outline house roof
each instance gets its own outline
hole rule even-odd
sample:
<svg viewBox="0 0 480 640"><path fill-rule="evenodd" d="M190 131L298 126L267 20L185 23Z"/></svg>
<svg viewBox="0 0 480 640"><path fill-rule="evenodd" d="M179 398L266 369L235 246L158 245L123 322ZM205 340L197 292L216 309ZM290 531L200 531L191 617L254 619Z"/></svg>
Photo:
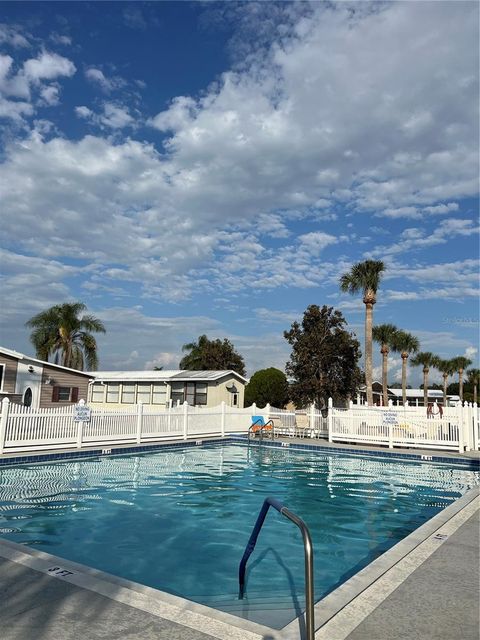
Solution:
<svg viewBox="0 0 480 640"><path fill-rule="evenodd" d="M18 360L26 360L26 361L39 364L43 366L46 366L65 371L85 376L91 378L92 376L91 372L87 372L67 367L46 361L40 360L16 351L8 349L4 347L0 346L0 353L14 358Z"/></svg>
<svg viewBox="0 0 480 640"><path fill-rule="evenodd" d="M424 389L406 389L406 398L424 398ZM428 397L433 398L443 398L443 391L436 389L428 389ZM388 393L397 397L402 397L402 388L388 388Z"/></svg>
<svg viewBox="0 0 480 640"><path fill-rule="evenodd" d="M228 376L233 376L244 383L248 382L245 378L236 372L229 370L222 370L216 371L212 370L202 371L176 370L171 370L149 371L141 370L139 371L100 371L90 372L90 376L100 381L168 381L172 380L181 381L215 381Z"/></svg>

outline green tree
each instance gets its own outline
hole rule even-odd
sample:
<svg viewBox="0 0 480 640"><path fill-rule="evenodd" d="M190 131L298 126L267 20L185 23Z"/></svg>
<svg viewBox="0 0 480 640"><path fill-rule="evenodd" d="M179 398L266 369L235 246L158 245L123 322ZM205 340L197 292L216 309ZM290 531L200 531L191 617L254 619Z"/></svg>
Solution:
<svg viewBox="0 0 480 640"><path fill-rule="evenodd" d="M290 396L297 406L304 406L314 402L320 407L325 405L329 396L336 400L344 400L356 393L360 380L360 371L358 367L358 361L361 355L360 346L354 335L344 329L347 323L341 312L325 305L321 309L316 305L310 305L304 313L302 323L294 322L289 331L284 331L284 336L292 348L290 359L286 366L286 374L294 380L290 386Z"/></svg>
<svg viewBox="0 0 480 640"><path fill-rule="evenodd" d="M87 309L85 304L79 302L56 305L34 316L25 325L33 330L29 338L35 348L37 357L48 362L49 356L58 364L83 371L85 363L89 370L96 370L98 365L97 346L96 340L92 333L105 333L105 328L102 322L92 315L78 315Z"/></svg>
<svg viewBox="0 0 480 640"><path fill-rule="evenodd" d="M359 292L363 292L363 300L366 309L365 314L365 370L367 401L368 405L373 405L372 376L372 353L373 349L372 340L373 312L373 307L376 302L377 292L382 274L385 268L383 261L366 260L366 261L354 264L348 272L341 276L340 281L340 287L343 292L347 292L353 295Z"/></svg>
<svg viewBox="0 0 480 640"><path fill-rule="evenodd" d="M439 359L435 366L442 374L443 380L443 403L446 408L447 405L447 395L448 377L455 373L455 369L453 361L450 359Z"/></svg>
<svg viewBox="0 0 480 640"><path fill-rule="evenodd" d="M411 363L412 366L422 366L423 376L424 405L426 408L428 405L428 383L429 371L430 367L435 367L439 359L437 356L430 352L419 352L412 358Z"/></svg>
<svg viewBox="0 0 480 640"><path fill-rule="evenodd" d="M418 352L420 344L418 339L411 334L405 331L400 330L396 332L391 345L392 350L400 354L402 359L402 397L403 405L407 404L406 403L407 375L407 361L410 354L414 354Z"/></svg>
<svg viewBox="0 0 480 640"><path fill-rule="evenodd" d="M398 330L393 324L381 324L373 327L372 332L373 340L381 345L382 363L382 376L383 398L383 402L384 406L388 406L388 356L391 344L395 334Z"/></svg>
<svg viewBox="0 0 480 640"><path fill-rule="evenodd" d="M249 406L254 403L262 407L269 403L275 407L280 408L284 408L289 399L289 389L287 379L284 373L278 369L272 367L257 371L251 378L245 389L245 406Z"/></svg>
<svg viewBox="0 0 480 640"><path fill-rule="evenodd" d="M463 356L459 356L452 359L452 362L455 370L458 374L459 392L460 401L463 401L463 374L465 369L472 364L472 360Z"/></svg>
<svg viewBox="0 0 480 640"><path fill-rule="evenodd" d="M211 340L205 335L201 335L196 342L187 343L183 345L182 350L187 353L180 362L179 368L187 370L232 370L245 377L245 365L243 357L235 351L233 344L226 337L223 341L219 339Z"/></svg>
<svg viewBox="0 0 480 640"><path fill-rule="evenodd" d="M478 387L480 379L480 369L472 368L467 371L468 382L473 388L473 402L477 404L477 397Z"/></svg>

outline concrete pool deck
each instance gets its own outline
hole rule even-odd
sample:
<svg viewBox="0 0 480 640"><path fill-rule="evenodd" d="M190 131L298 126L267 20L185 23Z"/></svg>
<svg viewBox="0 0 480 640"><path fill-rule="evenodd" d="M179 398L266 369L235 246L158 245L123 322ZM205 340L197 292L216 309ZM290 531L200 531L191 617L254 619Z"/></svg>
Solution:
<svg viewBox="0 0 480 640"><path fill-rule="evenodd" d="M301 636L293 623L280 632L165 594L159 599L156 591L15 543L0 540L0 637L4 640L152 640L297 640ZM479 498L464 497L431 519L437 521L407 554L397 554L394 565L384 573L377 569L378 579L369 585L357 588L358 595L333 615L328 613L328 596L316 608L316 621L323 625L316 632L315 640L454 640L479 640ZM289 442L352 449L351 445L337 445L323 441L288 438ZM478 456L427 450L426 455L470 459ZM394 450L394 452L422 455L423 451ZM71 575L61 575L61 569L71 570ZM387 552L363 571L381 561ZM458 502L458 507L442 518ZM383 452L383 448L367 447Z"/></svg>

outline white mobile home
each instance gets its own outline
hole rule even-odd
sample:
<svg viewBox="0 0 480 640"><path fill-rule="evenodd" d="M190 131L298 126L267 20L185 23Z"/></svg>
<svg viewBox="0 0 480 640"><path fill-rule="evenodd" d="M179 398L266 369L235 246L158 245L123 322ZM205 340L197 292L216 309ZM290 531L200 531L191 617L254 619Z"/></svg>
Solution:
<svg viewBox="0 0 480 640"><path fill-rule="evenodd" d="M209 407L217 406L223 401L230 407L243 407L245 386L248 380L232 370L215 371L159 370L161 371L103 371L91 372L90 376L94 379L90 386L88 401L92 406L122 406L136 404L157 405L161 408L182 404L185 400L190 406Z"/></svg>

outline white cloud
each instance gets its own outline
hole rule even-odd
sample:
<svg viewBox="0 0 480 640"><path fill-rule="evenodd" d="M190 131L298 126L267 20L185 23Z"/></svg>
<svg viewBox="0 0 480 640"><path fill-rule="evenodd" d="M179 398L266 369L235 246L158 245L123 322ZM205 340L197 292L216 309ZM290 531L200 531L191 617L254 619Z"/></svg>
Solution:
<svg viewBox="0 0 480 640"><path fill-rule="evenodd" d="M56 32L52 32L54 33L50 34L50 39L54 44L68 46L72 44L72 38L69 36L64 34L60 34Z"/></svg>
<svg viewBox="0 0 480 640"><path fill-rule="evenodd" d="M90 67L85 70L85 77L92 83L97 85L106 93L110 93L115 90L124 87L126 84L125 80L118 76L106 77L102 70L98 68L94 67Z"/></svg>
<svg viewBox="0 0 480 640"><path fill-rule="evenodd" d="M103 103L103 110L100 114L94 112L86 106L79 106L75 107L75 112L77 116L90 121L93 124L114 129L121 129L127 127L131 127L135 125L135 120L130 113L127 107L117 105L110 102Z"/></svg>
<svg viewBox="0 0 480 640"><path fill-rule="evenodd" d="M22 124L25 116L33 115L35 111L32 101L32 91L37 91L39 97L38 104L44 106L56 106L59 102L60 85L56 82L45 84L43 80L53 80L60 77L71 77L75 72L75 65L68 59L53 53L43 52L36 58L32 58L25 61L21 69L16 70L13 58L7 55L0 55L0 117L7 118Z"/></svg>
<svg viewBox="0 0 480 640"><path fill-rule="evenodd" d="M56 84L52 84L44 87L40 90L40 94L43 104L50 106L56 106L59 102L59 88Z"/></svg>
<svg viewBox="0 0 480 640"><path fill-rule="evenodd" d="M27 60L24 64L23 69L25 74L28 79L36 83L44 79L51 80L62 76L70 77L75 73L76 68L73 62L66 58L57 54L44 51L36 58Z"/></svg>
<svg viewBox="0 0 480 640"><path fill-rule="evenodd" d="M9 25L0 23L0 44L10 45L16 48L21 48L30 47L29 42L27 38L23 35L23 29L16 25Z"/></svg>
<svg viewBox="0 0 480 640"><path fill-rule="evenodd" d="M458 237L466 237L478 234L479 228L471 219L465 219L450 218L442 221L430 234L426 229L414 227L405 229L400 235L400 240L389 246L381 246L369 252L368 256L380 256L384 257L404 253L411 250L420 250L423 248L446 243L453 238Z"/></svg>

